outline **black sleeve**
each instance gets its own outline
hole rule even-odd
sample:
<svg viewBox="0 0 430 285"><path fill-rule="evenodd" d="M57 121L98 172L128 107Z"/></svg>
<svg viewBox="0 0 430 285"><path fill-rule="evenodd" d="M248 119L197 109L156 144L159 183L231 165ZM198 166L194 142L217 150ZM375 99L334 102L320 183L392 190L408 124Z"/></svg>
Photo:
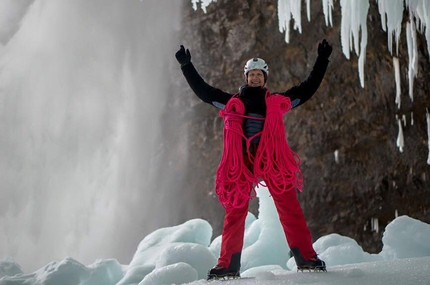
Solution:
<svg viewBox="0 0 430 285"><path fill-rule="evenodd" d="M184 75L189 85L195 94L204 102L211 104L216 107L222 109L233 95L211 86L205 82L201 76L200 76L195 68L191 62L181 68Z"/></svg>
<svg viewBox="0 0 430 285"><path fill-rule="evenodd" d="M306 80L299 84L284 92L285 93L280 93L290 98L293 108L297 107L309 100L314 94L317 90L321 83L325 74L329 61L327 58L321 57L317 57L316 61L310 74Z"/></svg>

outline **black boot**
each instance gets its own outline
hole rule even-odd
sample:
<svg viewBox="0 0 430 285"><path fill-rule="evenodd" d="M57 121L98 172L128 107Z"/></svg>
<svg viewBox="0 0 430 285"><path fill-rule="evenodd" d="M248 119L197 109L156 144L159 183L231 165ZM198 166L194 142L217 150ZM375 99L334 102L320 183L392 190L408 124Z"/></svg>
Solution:
<svg viewBox="0 0 430 285"><path fill-rule="evenodd" d="M240 272L235 270L230 270L219 265L217 265L209 271L207 280L220 279L240 278Z"/></svg>
<svg viewBox="0 0 430 285"><path fill-rule="evenodd" d="M240 278L240 266L241 252L232 255L229 267L225 268L218 264L208 272L208 276L207 280L219 279Z"/></svg>
<svg viewBox="0 0 430 285"><path fill-rule="evenodd" d="M316 255L307 260L304 259L300 252L300 248L292 248L291 251L293 255L296 262L297 268L298 271L302 271L306 270L311 271L327 271L325 262L319 259Z"/></svg>

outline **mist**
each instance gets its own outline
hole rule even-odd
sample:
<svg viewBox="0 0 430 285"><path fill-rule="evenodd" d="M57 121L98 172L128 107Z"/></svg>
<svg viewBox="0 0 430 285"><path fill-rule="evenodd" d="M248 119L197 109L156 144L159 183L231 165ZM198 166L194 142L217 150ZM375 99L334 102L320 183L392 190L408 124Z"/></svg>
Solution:
<svg viewBox="0 0 430 285"><path fill-rule="evenodd" d="M113 0L59 0L53 1L36 0L32 1L0 1L0 10L2 30L0 37L0 219L0 258L9 257L21 265L23 270L28 272L39 268L50 261L70 256L87 265L99 258L115 258L124 263L128 263L143 236L156 228L169 224L169 219L165 214L166 208L174 206L163 193L173 187L164 181L160 187L159 167L157 157L160 146L160 115L168 97L169 75L177 45L173 37L180 27L180 1L140 0L119 1Z"/></svg>

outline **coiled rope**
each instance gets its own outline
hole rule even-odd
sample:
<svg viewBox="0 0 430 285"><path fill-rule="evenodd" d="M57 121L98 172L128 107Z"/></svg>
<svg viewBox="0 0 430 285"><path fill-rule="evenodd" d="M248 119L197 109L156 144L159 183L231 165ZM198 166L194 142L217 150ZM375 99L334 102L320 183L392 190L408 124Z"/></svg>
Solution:
<svg viewBox="0 0 430 285"><path fill-rule="evenodd" d="M264 185L259 181L259 177L263 179L269 189L275 193L280 193L291 190L295 187L302 192L303 177L299 168L300 162L300 156L291 150L287 142L282 115L292 109L290 99L284 96L273 95L267 90L266 95L267 110L265 121L263 131L249 138L244 135L243 128L243 119L249 117L245 115L245 105L238 97L233 97L227 104L224 110L220 110L220 116L224 118L224 151L216 175L216 181L215 190L222 205L226 208L243 208L249 199L256 196L252 193L253 185ZM246 166L244 162L242 143L245 139L249 161L254 165L252 173ZM260 143L254 158L249 150L252 139L261 134Z"/></svg>
<svg viewBox="0 0 430 285"><path fill-rule="evenodd" d="M292 108L290 100L288 97L266 94L266 99L267 109L265 125L260 139L260 143L255 157L254 170L254 175L263 179L269 189L273 192L278 194L289 190L295 187L300 191L302 191L303 178L299 167L300 163L300 158L298 154L291 150L287 142L286 134L283 121L282 116Z"/></svg>
<svg viewBox="0 0 430 285"><path fill-rule="evenodd" d="M249 199L256 196L251 194L252 184L257 181L252 173L245 165L243 159L242 140L244 136L242 127L243 123L243 118L245 111L245 107L241 100L235 97L230 99L224 110L220 110L220 116L224 118L224 130L223 134L224 138L224 151L216 175L216 186L215 190L222 205L226 208L232 207L237 208L243 207Z"/></svg>

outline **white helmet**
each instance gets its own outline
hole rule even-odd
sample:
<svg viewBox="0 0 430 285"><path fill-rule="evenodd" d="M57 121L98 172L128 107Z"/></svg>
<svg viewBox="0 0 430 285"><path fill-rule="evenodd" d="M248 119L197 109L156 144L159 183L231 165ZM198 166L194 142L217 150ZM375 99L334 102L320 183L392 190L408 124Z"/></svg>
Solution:
<svg viewBox="0 0 430 285"><path fill-rule="evenodd" d="M248 72L255 69L262 70L265 76L265 80L267 80L268 72L269 74L268 66L264 60L260 58L253 58L249 60L248 60L245 65L244 70L245 80Z"/></svg>

